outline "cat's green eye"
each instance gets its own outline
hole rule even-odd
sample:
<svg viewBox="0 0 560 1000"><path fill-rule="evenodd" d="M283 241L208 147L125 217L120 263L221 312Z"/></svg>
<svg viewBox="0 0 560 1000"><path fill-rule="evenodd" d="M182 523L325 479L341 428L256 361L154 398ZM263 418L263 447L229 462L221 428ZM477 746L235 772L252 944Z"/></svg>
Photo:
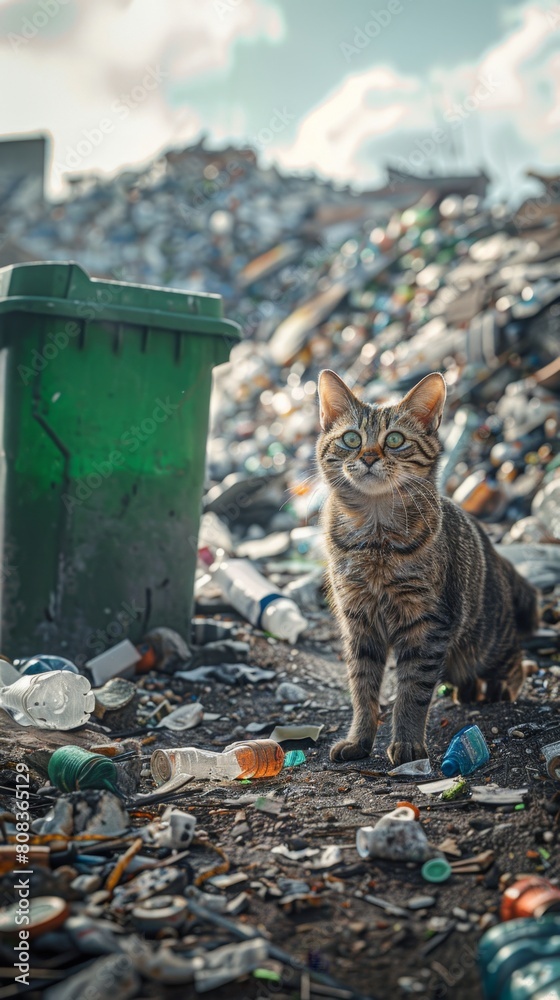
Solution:
<svg viewBox="0 0 560 1000"><path fill-rule="evenodd" d="M398 448L403 444L405 440L404 435L399 432L394 431L388 434L385 440L385 444L390 448Z"/></svg>
<svg viewBox="0 0 560 1000"><path fill-rule="evenodd" d="M358 432L354 431L347 431L342 437L342 442L348 447L352 449L358 448L362 444L362 440L361 436Z"/></svg>

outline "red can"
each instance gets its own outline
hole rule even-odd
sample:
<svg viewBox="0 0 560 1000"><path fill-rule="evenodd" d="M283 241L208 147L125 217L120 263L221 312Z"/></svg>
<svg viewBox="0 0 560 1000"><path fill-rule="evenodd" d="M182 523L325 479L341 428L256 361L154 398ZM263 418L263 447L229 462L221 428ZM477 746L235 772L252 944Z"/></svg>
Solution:
<svg viewBox="0 0 560 1000"><path fill-rule="evenodd" d="M519 880L508 887L504 893L501 901L500 916L502 921L525 917L531 917L540 918L544 913L560 912L560 889L552 884L549 880L535 876L530 876Z"/></svg>

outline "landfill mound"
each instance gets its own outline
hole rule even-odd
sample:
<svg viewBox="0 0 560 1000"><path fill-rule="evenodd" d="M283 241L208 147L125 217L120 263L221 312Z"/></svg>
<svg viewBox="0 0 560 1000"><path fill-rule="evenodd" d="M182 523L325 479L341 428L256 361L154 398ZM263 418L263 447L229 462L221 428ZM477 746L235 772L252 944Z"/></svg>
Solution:
<svg viewBox="0 0 560 1000"><path fill-rule="evenodd" d="M55 206L29 200L24 187L0 193L4 260L75 259L93 275L221 294L227 316L241 323L245 337L215 376L193 632L179 637L164 627L89 672L94 688L89 722L67 731L39 726L30 701L2 717L0 749L3 965L12 965L17 897L12 871L14 856L31 870L32 896L43 901L31 914L31 995L58 1000L81 995L89 982L109 983L114 996L315 997L482 997L476 954L480 937L504 917L503 894L523 875L546 878L547 907L558 906L560 787L560 339L560 212L553 185L520 208L488 207L468 187L392 175L382 191L358 194L311 177L292 177L259 167L252 150L212 151L201 145L164 156L147 170L103 181L75 177L71 198ZM442 426L441 491L481 520L494 543L540 591L541 629L525 644L527 678L516 703L456 705L450 688L439 687L428 724L429 760L414 773L393 774L386 754L395 684L391 663L384 683L380 732L371 758L349 764L332 764L328 747L347 730L351 712L340 642L324 596L324 547L318 517L324 494L314 462L318 371L333 368L369 403L396 399L432 370L444 373L449 396ZM454 733L472 723L481 729L489 757L461 780L442 780L440 763ZM251 601L236 593L225 569L214 569L217 552L257 567ZM23 813L20 775L28 776L29 860L18 849L17 812ZM175 747L194 747L212 755L173 757ZM399 815L357 838L404 802ZM4 692L15 682L8 663L1 678ZM397 822L399 846L382 832ZM254 611L264 593L269 618ZM2 997L16 996L17 985L3 988Z"/></svg>

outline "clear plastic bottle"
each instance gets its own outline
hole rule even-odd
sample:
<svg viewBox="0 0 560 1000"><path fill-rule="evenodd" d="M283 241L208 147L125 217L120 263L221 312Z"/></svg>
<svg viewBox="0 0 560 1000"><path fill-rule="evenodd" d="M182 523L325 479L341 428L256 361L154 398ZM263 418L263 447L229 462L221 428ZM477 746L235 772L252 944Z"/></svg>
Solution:
<svg viewBox="0 0 560 1000"><path fill-rule="evenodd" d="M468 775L484 765L491 757L484 737L478 726L474 724L470 724L458 731L452 739L445 753L441 766L441 770L446 777L453 777L459 774Z"/></svg>
<svg viewBox="0 0 560 1000"><path fill-rule="evenodd" d="M51 672L24 676L10 685L0 689L0 707L6 710L18 724L46 729L61 730L70 730L87 722L95 707L95 698L88 680L84 676L66 671Z"/></svg>
<svg viewBox="0 0 560 1000"><path fill-rule="evenodd" d="M308 624L295 602L274 590L267 579L262 576L248 559L231 559L223 555L214 561L210 549L204 548L199 551L200 559L208 566L213 579L219 586L225 598L245 617L255 626L269 632L274 636L295 644L300 633L304 631Z"/></svg>
<svg viewBox="0 0 560 1000"><path fill-rule="evenodd" d="M276 776L283 767L284 753L280 745L272 740L253 740L229 745L221 754L193 747L169 749L158 749L151 755L151 772L158 786L179 774L188 774L196 778L225 779L238 779Z"/></svg>

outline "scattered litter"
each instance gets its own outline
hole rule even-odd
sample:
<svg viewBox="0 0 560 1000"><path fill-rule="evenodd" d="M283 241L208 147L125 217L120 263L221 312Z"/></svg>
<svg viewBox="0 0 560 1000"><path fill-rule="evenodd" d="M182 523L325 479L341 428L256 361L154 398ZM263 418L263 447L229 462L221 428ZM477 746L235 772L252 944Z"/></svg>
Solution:
<svg viewBox="0 0 560 1000"><path fill-rule="evenodd" d="M381 898L370 894L364 896L365 901L384 910L390 915L400 917L410 916L407 910Z"/></svg>
<svg viewBox="0 0 560 1000"><path fill-rule="evenodd" d="M282 814L284 807L281 802L269 796L258 796L254 803L254 808L259 811L275 816L278 816Z"/></svg>
<svg viewBox="0 0 560 1000"><path fill-rule="evenodd" d="M469 858L463 858L459 860L451 862L451 869L456 874L467 874L485 872L491 867L495 859L495 855L492 850L488 850Z"/></svg>
<svg viewBox="0 0 560 1000"><path fill-rule="evenodd" d="M458 731L452 739L446 751L441 765L441 769L446 777L453 777L459 774L468 775L482 766L490 760L490 754L483 735L478 726L474 724L470 724Z"/></svg>
<svg viewBox="0 0 560 1000"><path fill-rule="evenodd" d="M532 917L539 919L548 913L557 913L560 909L560 889L547 879L536 876L528 876L514 882L505 889L502 897L500 909L500 917L502 921Z"/></svg>
<svg viewBox="0 0 560 1000"><path fill-rule="evenodd" d="M280 743L292 740L299 740L310 739L316 742L325 725L295 725L288 725L276 726L270 735L270 739Z"/></svg>
<svg viewBox="0 0 560 1000"><path fill-rule="evenodd" d="M457 783L455 778L446 778L444 779L440 779L430 782L417 785L418 790L428 795L438 795L443 792L453 789Z"/></svg>
<svg viewBox="0 0 560 1000"><path fill-rule="evenodd" d="M555 743L547 744L541 748L541 752L544 756L548 775L555 780L560 781L560 741Z"/></svg>
<svg viewBox="0 0 560 1000"><path fill-rule="evenodd" d="M241 322L246 338L215 373L195 595L196 616L184 635L161 626L88 660L72 643L58 645L59 591L41 602L41 635L53 637L53 653L27 654L35 645L33 621L20 660L0 660L0 697L12 718L4 716L0 866L6 875L16 859L15 792L22 760L28 770L33 893L54 903L61 922L40 933L32 980L49 1000L83 997L94 981L115 999L160 994L168 985L210 992L250 972L306 999L322 993L352 1000L354 964L392 952L391 962L407 959L397 984L408 993L430 993L433 973L445 980L449 958L420 967L452 934L483 932L495 921L499 899L532 927L541 911L553 922L559 889L550 882L520 890L514 871L556 872L560 746L557 741L560 551L558 296L560 291L558 198L551 188L529 230L505 205L483 203L484 179L454 178L394 176L383 195L356 193L311 176L292 177L259 167L251 150L212 150L203 142L110 180L76 176L66 202L38 205L0 184L4 228L23 258L78 259L96 274L180 289L189 323L195 315L189 289L203 288L222 296L226 313ZM331 767L317 740L345 735L350 716L336 627L326 607L326 552L318 516L325 494L312 466L317 432L317 378L325 363L336 368L368 403L400 397L429 370L442 371L449 389L442 423L441 492L478 517L499 553L542 590L543 627L523 641L525 684L517 705L475 703L458 708L441 699L432 710L427 736L430 753L461 722L476 719L488 738L492 760L470 792L465 778L490 760L478 727L466 726L453 738L443 763L444 781L432 781L428 758L386 771L384 719L374 761ZM86 623L100 648L154 620L155 606L182 587L186 549L164 565L154 545L137 580L122 580L127 604L119 609L112 580L103 617ZM58 389L41 400L41 418L59 429L58 407L71 405L65 378L68 348L42 381ZM80 349L108 336L115 365L127 344L118 322L93 319L80 320ZM292 917L309 967L274 944ZM24 564L7 547L4 591L19 592ZM454 874L460 907L448 903L455 889L431 896L420 892L418 858L429 890ZM160 508L164 534L183 514L171 488ZM544 954L533 952L538 973L519 968L532 993L543 992ZM495 944L516 956L540 947L531 931L524 944L502 937ZM138 325L139 355L150 366L152 332ZM314 936L330 908L337 917L319 952ZM99 515L110 498L103 484L91 502ZM348 975L348 988L328 976L340 960ZM187 525L188 560L197 549L195 524ZM417 806L399 802L415 789L427 797ZM198 748L175 737L196 727ZM276 747L263 764L261 754L269 731ZM396 802L401 820L376 819ZM128 624L121 615L130 605L144 611ZM532 826L523 812L528 794L536 818ZM0 922L15 917L8 896ZM59 957L88 966L75 974ZM185 338L171 346L180 363ZM145 543L141 534L125 542L132 549ZM91 296L109 288L91 281Z"/></svg>
<svg viewBox="0 0 560 1000"><path fill-rule="evenodd" d="M0 689L0 705L20 726L32 726L42 729L67 731L82 725L88 721L95 707L95 696L88 681L84 676L65 671L55 671L45 673L26 675L7 686Z"/></svg>
<svg viewBox="0 0 560 1000"><path fill-rule="evenodd" d="M461 779L459 780L455 780L453 785L449 788L443 791L440 798L444 801L452 801L465 794L468 789L468 785L466 779Z"/></svg>
<svg viewBox="0 0 560 1000"><path fill-rule="evenodd" d="M159 848L169 848L175 850L183 850L191 844L196 826L196 816L169 805L156 821L148 827L154 844Z"/></svg>
<svg viewBox="0 0 560 1000"><path fill-rule="evenodd" d="M219 889L226 889L247 881L249 877L243 872L235 872L235 873L219 875L213 877L208 880L208 884L212 885Z"/></svg>
<svg viewBox="0 0 560 1000"><path fill-rule="evenodd" d="M134 677L136 665L141 658L137 648L126 638L116 645L86 662L86 666L89 670L96 686L102 685L111 678L118 677Z"/></svg>
<svg viewBox="0 0 560 1000"><path fill-rule="evenodd" d="M111 759L99 754L92 753L80 747L74 746L66 746L58 749L51 756L48 767L48 774L51 781L54 786L65 792L88 788L105 789L113 792L117 792L117 768Z"/></svg>
<svg viewBox="0 0 560 1000"><path fill-rule="evenodd" d="M199 553L203 562L208 565L213 581L217 583L226 599L255 626L268 632L272 635L295 644L299 636L306 628L308 623L292 600L275 591L249 560L241 559L230 559L224 556L216 561L208 548L202 548Z"/></svg>
<svg viewBox="0 0 560 1000"><path fill-rule="evenodd" d="M205 953L203 966L195 971L195 984L197 992L207 992L237 979L241 976L255 969L268 958L269 950L268 942L263 937L221 947Z"/></svg>
<svg viewBox="0 0 560 1000"><path fill-rule="evenodd" d="M559 996L558 982L560 978L560 917L551 915L545 921L521 920L491 927L480 940L478 947L478 962L481 973L484 996L488 1000L510 996L525 1000L532 998L555 1000Z"/></svg>
<svg viewBox="0 0 560 1000"><path fill-rule="evenodd" d="M407 907L412 910L416 910L428 908L436 904L436 898L432 896L416 896L408 900Z"/></svg>
<svg viewBox="0 0 560 1000"><path fill-rule="evenodd" d="M138 672L146 672L153 668L159 671L171 669L175 670L178 665L188 662L191 657L191 652L180 634L166 627L158 627L153 629L145 635L138 650L139 656L136 668Z"/></svg>
<svg viewBox="0 0 560 1000"><path fill-rule="evenodd" d="M395 768L387 772L389 777L403 776L418 777L431 775L432 771L430 760L426 758L402 764Z"/></svg>
<svg viewBox="0 0 560 1000"><path fill-rule="evenodd" d="M187 671L176 671L174 677L194 683L216 680L221 683L232 685L244 682L248 682L254 684L270 680L275 676L275 672L243 663L221 663L208 666L203 666Z"/></svg>
<svg viewBox="0 0 560 1000"><path fill-rule="evenodd" d="M433 883L445 882L451 876L452 872L451 866L447 860L443 858L433 858L424 863L421 870L422 877L427 881Z"/></svg>
<svg viewBox="0 0 560 1000"><path fill-rule="evenodd" d="M296 704L307 701L310 696L306 690L299 685L291 682L282 682L276 690L275 696L277 701L289 704Z"/></svg>
<svg viewBox="0 0 560 1000"><path fill-rule="evenodd" d="M529 791L527 787L517 789L503 788L493 783L485 785L473 785L471 789L472 794L471 797L473 801L479 802L488 805L513 805L523 802Z"/></svg>
<svg viewBox="0 0 560 1000"><path fill-rule="evenodd" d="M275 776L283 768L284 754L279 744L272 740L255 740L231 745L220 754L193 747L155 750L151 758L151 768L154 779L160 785L179 774L191 775L196 778L208 778L212 780L229 779L242 779Z"/></svg>
<svg viewBox="0 0 560 1000"><path fill-rule="evenodd" d="M167 715L158 724L158 728L165 728L174 731L182 731L194 728L202 722L204 715L204 710L201 702L194 702L180 707Z"/></svg>
<svg viewBox="0 0 560 1000"><path fill-rule="evenodd" d="M180 928L185 921L187 913L187 901L181 896L154 896L133 908L131 913L132 921L138 930L147 934L155 934L161 930L170 927Z"/></svg>
<svg viewBox="0 0 560 1000"><path fill-rule="evenodd" d="M141 981L132 959L127 956L121 955L109 955L98 959L82 971L45 990L43 994L45 1000L81 1000L87 993L93 983L101 985L107 984L105 988L110 991L112 1000L127 1000L136 996L140 987Z"/></svg>
<svg viewBox="0 0 560 1000"><path fill-rule="evenodd" d="M318 848L304 848L297 850L292 850L285 844L281 844L273 847L271 853L280 855L292 861L299 861L308 859L317 856L320 852Z"/></svg>
<svg viewBox="0 0 560 1000"><path fill-rule="evenodd" d="M383 858L394 861L424 861L438 852L429 844L426 834L417 819L414 810L407 806L401 806L384 816L372 827L363 827L357 830L356 845L358 853L362 858Z"/></svg>
<svg viewBox="0 0 560 1000"><path fill-rule="evenodd" d="M138 692L135 684L121 677L115 677L107 681L102 687L93 689L93 693L95 697L95 716L102 719L107 711L116 711L128 706Z"/></svg>
<svg viewBox="0 0 560 1000"><path fill-rule="evenodd" d="M66 900L52 896L46 897L36 897L29 900L29 909L24 903L27 919L24 923L21 918L22 908L16 903L0 911L0 934L4 935L17 934L20 927L24 924L31 938L55 929L64 923L69 914L69 908Z"/></svg>

